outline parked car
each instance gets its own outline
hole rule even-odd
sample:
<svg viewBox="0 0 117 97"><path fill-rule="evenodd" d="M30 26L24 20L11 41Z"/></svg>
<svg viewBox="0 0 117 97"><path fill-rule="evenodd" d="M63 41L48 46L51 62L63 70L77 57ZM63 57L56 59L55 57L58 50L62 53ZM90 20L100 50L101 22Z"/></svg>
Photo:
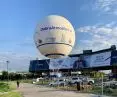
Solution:
<svg viewBox="0 0 117 97"><path fill-rule="evenodd" d="M34 85L36 83L36 79L33 79L32 82Z"/></svg>
<svg viewBox="0 0 117 97"><path fill-rule="evenodd" d="M82 82L82 80L78 77L73 77L72 79L71 77L70 83L72 84L76 84L78 82Z"/></svg>
<svg viewBox="0 0 117 97"><path fill-rule="evenodd" d="M40 77L40 78L33 79L33 84L35 84L35 83L43 80L45 78Z"/></svg>
<svg viewBox="0 0 117 97"><path fill-rule="evenodd" d="M91 78L86 77L82 78L83 83L84 82L87 82L89 84L94 84L94 80Z"/></svg>
<svg viewBox="0 0 117 97"><path fill-rule="evenodd" d="M89 84L94 84L94 80L90 78L88 78L86 79Z"/></svg>
<svg viewBox="0 0 117 97"><path fill-rule="evenodd" d="M60 85L58 86L62 85L62 86L66 85L66 82L62 79L58 79L60 80L56 80L55 82L51 82L50 81L49 86L55 86Z"/></svg>

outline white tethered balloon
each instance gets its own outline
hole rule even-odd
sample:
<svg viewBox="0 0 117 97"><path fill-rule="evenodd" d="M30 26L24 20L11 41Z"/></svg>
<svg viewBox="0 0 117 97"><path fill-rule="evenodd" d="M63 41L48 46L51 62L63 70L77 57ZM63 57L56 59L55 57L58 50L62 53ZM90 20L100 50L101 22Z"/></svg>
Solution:
<svg viewBox="0 0 117 97"><path fill-rule="evenodd" d="M45 16L44 20L41 21L37 26L34 36L34 40L37 48L40 52L43 55L49 58L61 58L63 56L67 56L71 51L74 45L75 41L75 32L73 27L69 21L65 18L61 16L55 15L51 15L46 17Z"/></svg>

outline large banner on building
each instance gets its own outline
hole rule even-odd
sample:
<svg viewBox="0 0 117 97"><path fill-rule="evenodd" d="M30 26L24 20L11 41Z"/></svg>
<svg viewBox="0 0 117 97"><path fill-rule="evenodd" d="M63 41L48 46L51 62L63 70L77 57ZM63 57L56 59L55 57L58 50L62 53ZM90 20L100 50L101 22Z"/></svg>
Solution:
<svg viewBox="0 0 117 97"><path fill-rule="evenodd" d="M71 58L72 57L67 57L67 58L53 59L51 59L49 65L49 69L72 69L73 67L74 62L78 59L77 57Z"/></svg>
<svg viewBox="0 0 117 97"><path fill-rule="evenodd" d="M117 51L112 51L111 56L111 65L115 66L116 65L117 67Z"/></svg>
<svg viewBox="0 0 117 97"><path fill-rule="evenodd" d="M84 64L85 64L84 68L91 67L90 65L91 63L91 57L93 56L89 55L85 55L84 57L83 55Z"/></svg>
<svg viewBox="0 0 117 97"><path fill-rule="evenodd" d="M36 72L38 71L49 70L49 64L48 66L49 60L33 60L31 61L30 62L29 71Z"/></svg>
<svg viewBox="0 0 117 97"><path fill-rule="evenodd" d="M77 57L77 60L74 61L73 65L73 69L81 69L86 67L86 66L85 62L82 56Z"/></svg>
<svg viewBox="0 0 117 97"><path fill-rule="evenodd" d="M107 66L111 65L111 52L103 52L105 53L101 53L90 55L82 55L78 57L70 57L58 59L51 59L49 65L49 69L80 69L94 67Z"/></svg>
<svg viewBox="0 0 117 97"><path fill-rule="evenodd" d="M30 71L40 71L47 70L51 69L49 70L62 69L81 69L86 68L97 67L106 66L113 65L117 65L117 51L113 51L112 53L110 52L106 52L100 53L89 55L83 55L75 57L68 57L56 59L40 60L34 60L30 62L29 72Z"/></svg>
<svg viewBox="0 0 117 97"><path fill-rule="evenodd" d="M103 53L95 54L91 56L90 65L90 67L96 67L103 66L107 66L111 65L111 52L105 52Z"/></svg>

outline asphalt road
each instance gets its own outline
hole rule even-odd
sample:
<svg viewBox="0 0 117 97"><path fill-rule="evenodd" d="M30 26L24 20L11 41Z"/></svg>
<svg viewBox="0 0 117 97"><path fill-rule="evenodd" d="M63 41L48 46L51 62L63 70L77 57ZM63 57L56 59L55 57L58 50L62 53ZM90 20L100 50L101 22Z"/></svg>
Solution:
<svg viewBox="0 0 117 97"><path fill-rule="evenodd" d="M22 93L23 97L98 97L97 95L82 93L77 93L70 91L63 91L52 88L40 86L36 86L32 84L21 84L19 89L17 90L20 91Z"/></svg>

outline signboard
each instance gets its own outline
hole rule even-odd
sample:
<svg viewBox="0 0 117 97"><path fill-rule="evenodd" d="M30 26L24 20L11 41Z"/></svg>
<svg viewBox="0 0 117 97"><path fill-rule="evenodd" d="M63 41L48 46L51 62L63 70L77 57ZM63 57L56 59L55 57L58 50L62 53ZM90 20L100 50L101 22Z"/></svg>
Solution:
<svg viewBox="0 0 117 97"><path fill-rule="evenodd" d="M106 66L109 66L111 61L111 52L105 52L103 53L95 54L91 56L90 65L92 67Z"/></svg>

